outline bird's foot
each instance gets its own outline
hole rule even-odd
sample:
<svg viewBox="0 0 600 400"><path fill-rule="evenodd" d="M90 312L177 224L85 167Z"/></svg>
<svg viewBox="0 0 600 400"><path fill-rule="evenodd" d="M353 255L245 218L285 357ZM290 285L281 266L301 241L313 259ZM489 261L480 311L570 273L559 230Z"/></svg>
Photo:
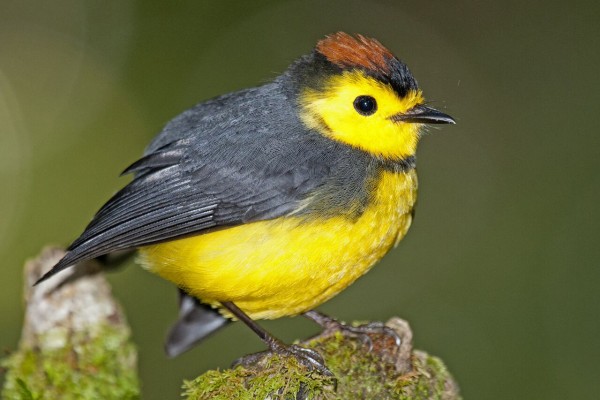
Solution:
<svg viewBox="0 0 600 400"><path fill-rule="evenodd" d="M249 355L236 360L233 365L238 365L251 366L256 364L266 357L272 354L277 354L286 357L292 356L302 365L306 367L310 370L316 370L325 376L334 377L333 373L326 367L323 359L319 353L314 350L295 345L287 345L269 333L254 321L236 305L232 302L221 302L222 305L240 320L250 327L261 339L263 342L269 346L269 351Z"/></svg>
<svg viewBox="0 0 600 400"><path fill-rule="evenodd" d="M274 341L269 344L271 350L247 355L237 360L233 364L234 367L240 365L248 367L249 366L255 365L268 356L272 354L277 354L284 357L293 357L302 365L311 370L315 370L325 376L335 377L334 375L326 366L322 357L317 351L297 345L287 345L279 341Z"/></svg>
<svg viewBox="0 0 600 400"><path fill-rule="evenodd" d="M402 341L401 338L395 330L387 326L381 322L371 322L366 324L355 326L344 323L317 311L312 310L303 314L308 318L314 321L324 329L323 334L326 335L339 332L348 336L354 336L363 342L371 351L374 345L372 336L379 335L391 338L394 342L396 349L399 349Z"/></svg>

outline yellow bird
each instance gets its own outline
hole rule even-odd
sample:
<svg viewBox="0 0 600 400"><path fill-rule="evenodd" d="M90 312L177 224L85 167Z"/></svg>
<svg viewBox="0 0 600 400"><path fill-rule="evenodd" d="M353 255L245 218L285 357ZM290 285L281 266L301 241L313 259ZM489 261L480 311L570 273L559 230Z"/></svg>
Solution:
<svg viewBox="0 0 600 400"><path fill-rule="evenodd" d="M139 248L139 261L144 268L176 284L183 292L182 317L168 336L167 349L171 355L177 355L233 318L246 322L272 349L287 351L308 359L310 364L323 366L317 355L282 344L255 323L254 319L271 319L302 313L322 324L325 317L312 310L341 291L365 273L403 238L410 226L417 194L415 155L423 124L454 123L452 117L426 106L424 98L408 67L375 39L340 32L321 39L311 53L294 61L282 75L262 86L220 96L191 108L171 121L150 144L143 157L124 171L136 174L133 180L100 209L81 236L71 244L65 257L40 281L82 260L99 257L119 250Z"/></svg>

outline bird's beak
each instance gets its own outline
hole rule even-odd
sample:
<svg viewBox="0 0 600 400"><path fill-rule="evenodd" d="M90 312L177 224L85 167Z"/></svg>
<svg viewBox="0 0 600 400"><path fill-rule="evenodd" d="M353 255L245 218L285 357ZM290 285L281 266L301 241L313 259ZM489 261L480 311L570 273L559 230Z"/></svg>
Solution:
<svg viewBox="0 0 600 400"><path fill-rule="evenodd" d="M456 124L455 120L450 116L432 108L422 105L418 105L403 113L396 114L390 117L391 120L395 122L419 123L426 124Z"/></svg>

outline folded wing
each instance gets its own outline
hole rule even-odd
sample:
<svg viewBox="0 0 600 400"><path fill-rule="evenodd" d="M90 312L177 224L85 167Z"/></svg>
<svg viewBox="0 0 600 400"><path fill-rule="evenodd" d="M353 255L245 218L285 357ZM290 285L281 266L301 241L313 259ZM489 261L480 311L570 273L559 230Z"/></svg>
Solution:
<svg viewBox="0 0 600 400"><path fill-rule="evenodd" d="M153 151L126 169L124 173L136 173L135 179L115 195L101 208L79 238L71 244L66 255L39 282L80 261L93 258L118 250L134 248L180 237L204 232L212 228L232 226L251 221L278 217L294 211L311 190L320 184L323 169L313 160L294 160L283 157L283 162L270 162L267 154L255 153L252 159L238 157L234 155L208 150L204 151L185 138L167 144Z"/></svg>

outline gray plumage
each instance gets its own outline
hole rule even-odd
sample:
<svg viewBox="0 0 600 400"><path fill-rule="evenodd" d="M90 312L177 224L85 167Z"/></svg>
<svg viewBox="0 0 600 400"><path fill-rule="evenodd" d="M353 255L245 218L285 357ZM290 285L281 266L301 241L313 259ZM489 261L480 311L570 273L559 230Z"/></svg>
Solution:
<svg viewBox="0 0 600 400"><path fill-rule="evenodd" d="M286 81L290 77L286 73L274 81L262 86L225 95L197 105L172 120L152 142L141 159L130 166L124 173L136 173L134 180L120 191L101 208L81 236L71 244L65 257L40 281L81 260L94 258L118 250L133 248L249 222L280 217L294 212L302 205L302 211L297 215L325 217L336 214L345 214L352 218L358 216L367 204L369 183L383 164L364 152L336 142L306 128L299 119L295 97Z"/></svg>

